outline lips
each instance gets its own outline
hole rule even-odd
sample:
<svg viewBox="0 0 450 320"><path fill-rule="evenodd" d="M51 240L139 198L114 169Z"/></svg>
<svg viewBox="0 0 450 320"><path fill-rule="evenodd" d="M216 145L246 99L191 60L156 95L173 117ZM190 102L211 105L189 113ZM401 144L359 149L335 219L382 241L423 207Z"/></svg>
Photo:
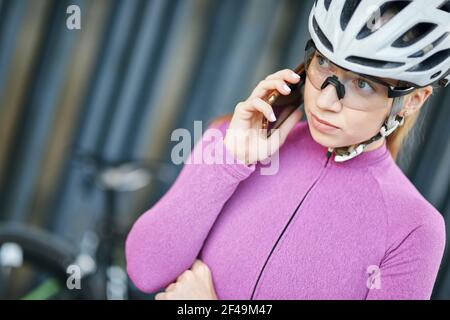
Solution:
<svg viewBox="0 0 450 320"><path fill-rule="evenodd" d="M311 112L309 113L319 122L323 124L328 125L328 126L333 127L337 129L338 129L340 128L336 126L319 118Z"/></svg>

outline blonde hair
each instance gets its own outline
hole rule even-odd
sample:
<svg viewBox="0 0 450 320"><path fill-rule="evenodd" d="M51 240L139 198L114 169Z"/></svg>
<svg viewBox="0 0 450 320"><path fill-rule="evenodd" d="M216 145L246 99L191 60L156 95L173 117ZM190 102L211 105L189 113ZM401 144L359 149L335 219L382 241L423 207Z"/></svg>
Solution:
<svg viewBox="0 0 450 320"><path fill-rule="evenodd" d="M398 155L410 133L414 127L416 123L420 113L419 111L408 117L406 117L403 126L398 128L390 135L386 139L386 143L389 153L390 151L391 157L395 160L397 160Z"/></svg>

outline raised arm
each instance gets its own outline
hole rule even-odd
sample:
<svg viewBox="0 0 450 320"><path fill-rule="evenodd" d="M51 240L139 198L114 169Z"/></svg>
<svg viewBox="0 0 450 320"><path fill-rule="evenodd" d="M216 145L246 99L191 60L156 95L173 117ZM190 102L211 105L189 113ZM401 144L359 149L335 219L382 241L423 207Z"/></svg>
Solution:
<svg viewBox="0 0 450 320"><path fill-rule="evenodd" d="M218 126L210 126L196 145L188 158L175 182L164 196L150 209L141 215L132 228L127 237L125 249L128 274L135 285L144 292L150 293L155 292L175 281L178 276L191 267L199 253L208 234L225 203L231 196L241 181L247 178L255 169L255 165L247 166L241 162L225 163L226 157L234 158L223 145L223 141L208 138L208 133ZM210 149L221 150L225 164L208 164L204 161L189 164L194 159L201 159L202 152ZM227 122L218 127L225 136Z"/></svg>
<svg viewBox="0 0 450 320"><path fill-rule="evenodd" d="M302 116L302 112L298 109L290 115L270 138L260 132L263 117L272 122L276 120L271 105L262 99L275 89L288 96L292 90L286 84L299 82L301 77L293 71L287 69L272 74L258 84L246 101L238 103L230 121L218 125L222 133L222 139L212 139L211 145L207 130L192 152L187 163L192 159L192 154L196 160L202 157L197 154L204 152L208 155L210 150L219 150L223 160L221 164L185 164L175 183L156 205L141 216L134 225L126 240L126 249L127 271L132 280L139 289L145 292L155 292L172 282L193 264L209 232L227 200L231 197L240 182L254 172L256 163L266 159L277 151L285 141L289 133ZM231 163L225 159L232 159ZM248 166L243 163L252 164Z"/></svg>

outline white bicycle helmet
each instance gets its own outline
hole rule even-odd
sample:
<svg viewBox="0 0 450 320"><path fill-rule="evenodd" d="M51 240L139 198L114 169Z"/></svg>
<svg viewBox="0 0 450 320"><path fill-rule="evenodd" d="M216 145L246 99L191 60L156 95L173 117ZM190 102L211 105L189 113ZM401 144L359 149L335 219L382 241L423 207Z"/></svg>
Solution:
<svg viewBox="0 0 450 320"><path fill-rule="evenodd" d="M400 0L396 1L376 0L315 0L309 19L309 31L317 49L336 65L353 72L373 77L388 78L401 81L402 88L391 88L390 97L394 98L393 109L378 135L356 146L350 146L344 153L340 147L336 154L335 161L346 161L362 153L367 145L390 134L403 124L404 118L396 116L403 106L403 96L411 91L404 88L414 89L434 84L446 87L450 81L450 0Z"/></svg>

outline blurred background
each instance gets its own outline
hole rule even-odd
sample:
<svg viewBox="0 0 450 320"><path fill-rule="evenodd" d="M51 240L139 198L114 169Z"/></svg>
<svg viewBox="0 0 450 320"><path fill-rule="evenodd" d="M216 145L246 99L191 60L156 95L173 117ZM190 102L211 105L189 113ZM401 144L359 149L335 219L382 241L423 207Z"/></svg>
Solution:
<svg viewBox="0 0 450 320"><path fill-rule="evenodd" d="M123 256L124 236L138 216L155 203L171 185L181 168L170 161L170 153L174 143L170 141L171 132L177 128L186 128L192 132L195 120L207 122L220 115L231 112L239 101L246 99L257 83L271 73L283 68L294 68L303 58L303 49L308 38L307 20L313 1L279 0L0 0L0 236L2 271L0 281L0 296L7 298L73 298L73 291L61 294L58 286L68 265L77 260L89 285L78 291L76 298L146 299L131 286L127 290ZM450 89L438 92L424 109L416 126L400 155L398 163L417 188L446 218L448 227L450 216L450 107ZM433 295L434 299L450 299L450 276L448 250L446 250ZM69 30L66 25L70 4L80 7L81 30Z"/></svg>

